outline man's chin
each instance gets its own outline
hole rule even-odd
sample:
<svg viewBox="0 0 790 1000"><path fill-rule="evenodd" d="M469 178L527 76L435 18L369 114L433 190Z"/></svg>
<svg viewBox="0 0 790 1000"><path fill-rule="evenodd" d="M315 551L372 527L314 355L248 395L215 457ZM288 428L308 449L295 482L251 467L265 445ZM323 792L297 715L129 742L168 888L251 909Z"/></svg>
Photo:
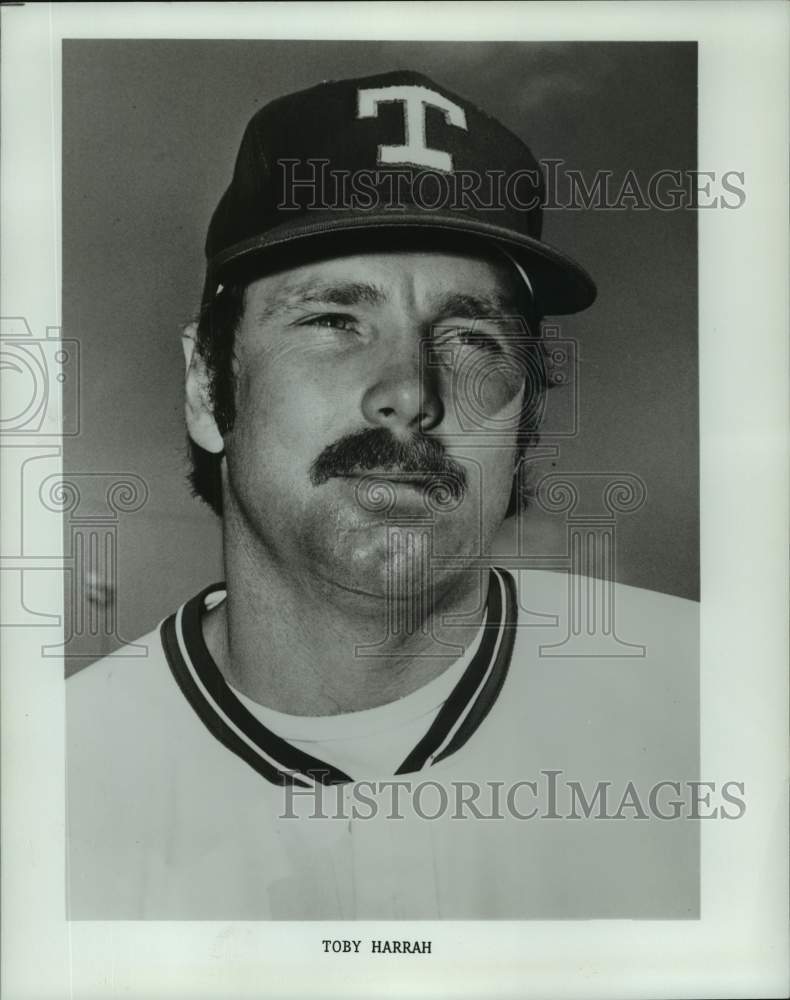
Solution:
<svg viewBox="0 0 790 1000"><path fill-rule="evenodd" d="M453 565L461 554L457 551L453 552L455 558L450 565L435 552L435 540L431 531L419 525L399 526L373 521L338 533L336 546L324 563L323 578L345 592L377 600L410 601L427 599L431 602L436 587L445 588L449 578L456 575L462 565Z"/></svg>
<svg viewBox="0 0 790 1000"><path fill-rule="evenodd" d="M393 602L398 603L409 603L432 604L430 597L434 586L429 575L421 572L402 574L395 570L384 568L378 573L372 569L368 572L361 572L356 567L353 572L334 574L325 578L335 591L349 596L383 605Z"/></svg>

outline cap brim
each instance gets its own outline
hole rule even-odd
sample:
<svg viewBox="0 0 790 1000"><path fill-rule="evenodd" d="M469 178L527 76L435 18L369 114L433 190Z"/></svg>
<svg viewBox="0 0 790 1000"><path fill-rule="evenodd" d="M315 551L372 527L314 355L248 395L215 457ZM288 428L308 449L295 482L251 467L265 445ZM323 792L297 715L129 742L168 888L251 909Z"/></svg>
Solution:
<svg viewBox="0 0 790 1000"><path fill-rule="evenodd" d="M564 315L583 311L594 302L597 292L594 282L584 269L568 256L542 241L481 221L439 213L413 212L390 212L350 217L343 213L321 212L321 218L307 223L302 219L275 227L260 235L225 249L209 262L209 273L215 281L232 265L243 262L251 263L261 253L332 235L363 233L371 231L422 231L426 235L455 233L481 237L502 244L526 271L534 288L539 310L543 315Z"/></svg>

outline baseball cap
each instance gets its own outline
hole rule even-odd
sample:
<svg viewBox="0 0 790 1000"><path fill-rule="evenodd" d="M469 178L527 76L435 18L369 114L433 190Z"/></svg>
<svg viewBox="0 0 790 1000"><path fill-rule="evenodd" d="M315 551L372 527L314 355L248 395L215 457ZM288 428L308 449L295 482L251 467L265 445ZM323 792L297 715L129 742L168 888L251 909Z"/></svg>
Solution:
<svg viewBox="0 0 790 1000"><path fill-rule="evenodd" d="M331 81L276 99L256 112L245 130L230 183L212 217L205 246L207 262L206 295L212 297L236 266L276 267L278 259L322 246L345 246L374 233L441 237L445 246L457 239L462 247L472 238L503 250L526 274L541 314L570 314L585 309L595 300L596 288L586 271L570 257L541 240L545 185L539 165L525 143L496 119L422 74L405 70L354 79Z"/></svg>

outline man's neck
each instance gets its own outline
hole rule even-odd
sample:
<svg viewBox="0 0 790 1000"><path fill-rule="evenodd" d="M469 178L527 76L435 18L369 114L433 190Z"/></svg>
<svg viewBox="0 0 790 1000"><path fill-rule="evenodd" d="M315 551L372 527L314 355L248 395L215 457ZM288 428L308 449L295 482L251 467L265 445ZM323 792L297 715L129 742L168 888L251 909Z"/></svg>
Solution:
<svg viewBox="0 0 790 1000"><path fill-rule="evenodd" d="M462 573L441 587L441 593L422 593L389 608L386 599L351 592L347 587L291 571L272 560L263 564L246 549L226 551L227 600L204 616L204 635L209 649L228 682L250 698L274 710L290 714L320 716L367 709L386 704L415 691L444 672L474 640L481 624L489 574ZM447 616L465 616L464 626L443 624ZM392 627L393 617L402 619L397 630Z"/></svg>

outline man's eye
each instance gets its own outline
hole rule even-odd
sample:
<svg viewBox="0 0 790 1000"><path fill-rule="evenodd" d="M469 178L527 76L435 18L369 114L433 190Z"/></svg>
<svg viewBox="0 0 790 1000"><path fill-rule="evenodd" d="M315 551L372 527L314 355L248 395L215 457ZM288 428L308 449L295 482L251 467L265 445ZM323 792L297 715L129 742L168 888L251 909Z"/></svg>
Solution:
<svg viewBox="0 0 790 1000"><path fill-rule="evenodd" d="M447 344L458 344L475 349L481 349L496 353L502 353L502 347L496 338L483 330L475 328L455 327L442 329L438 338L438 345Z"/></svg>
<svg viewBox="0 0 790 1000"><path fill-rule="evenodd" d="M305 325L322 327L328 329L334 329L342 331L354 332L357 328L357 324L353 317L347 315L330 313L315 316L303 321Z"/></svg>

